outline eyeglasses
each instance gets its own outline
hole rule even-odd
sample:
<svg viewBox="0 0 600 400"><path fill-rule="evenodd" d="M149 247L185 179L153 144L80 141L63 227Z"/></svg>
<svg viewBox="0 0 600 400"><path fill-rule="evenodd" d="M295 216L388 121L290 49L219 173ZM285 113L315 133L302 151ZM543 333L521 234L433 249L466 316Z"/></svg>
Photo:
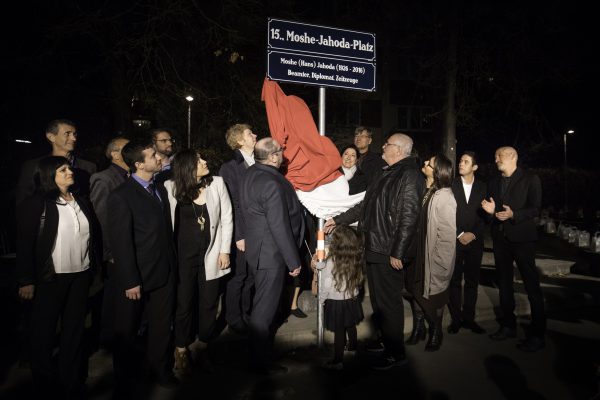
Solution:
<svg viewBox="0 0 600 400"><path fill-rule="evenodd" d="M172 143L173 144L175 143L175 139L157 139L159 140L155 140L155 142L160 142L164 144L168 142Z"/></svg>
<svg viewBox="0 0 600 400"><path fill-rule="evenodd" d="M396 146L400 147L400 145L392 143L386 142L383 144L383 148L384 148L391 145L392 146Z"/></svg>

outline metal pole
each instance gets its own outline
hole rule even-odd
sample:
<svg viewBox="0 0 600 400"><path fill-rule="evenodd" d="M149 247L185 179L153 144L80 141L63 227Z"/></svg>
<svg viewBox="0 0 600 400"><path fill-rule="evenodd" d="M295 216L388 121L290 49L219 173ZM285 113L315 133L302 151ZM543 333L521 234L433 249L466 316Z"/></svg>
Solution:
<svg viewBox="0 0 600 400"><path fill-rule="evenodd" d="M188 149L191 148L191 101L188 101L188 117L187 115L188 121L188 127L187 138L187 145Z"/></svg>
<svg viewBox="0 0 600 400"><path fill-rule="evenodd" d="M318 348L324 348L324 308L321 299L321 284L322 274L320 270L317 270L317 299L318 303L317 308L317 326ZM325 136L326 93L325 87L319 87L319 133L321 136ZM319 218L318 223L318 230L323 231L325 222L323 218Z"/></svg>
<svg viewBox="0 0 600 400"><path fill-rule="evenodd" d="M567 170L568 172L567 163L567 133L564 133L563 137L564 139L564 177L563 175L564 183L564 195L565 209L565 213L568 209L568 198L567 181L568 179L567 174L568 176Z"/></svg>

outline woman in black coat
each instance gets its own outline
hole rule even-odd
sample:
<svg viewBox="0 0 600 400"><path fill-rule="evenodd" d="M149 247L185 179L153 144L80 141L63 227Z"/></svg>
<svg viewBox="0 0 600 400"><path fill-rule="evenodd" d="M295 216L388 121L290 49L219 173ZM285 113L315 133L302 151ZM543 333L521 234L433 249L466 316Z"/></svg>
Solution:
<svg viewBox="0 0 600 400"><path fill-rule="evenodd" d="M40 159L35 177L37 189L35 194L22 202L17 210L19 225L17 231L17 269L20 297L25 300L33 300L29 335L31 348L31 367L36 391L43 395L53 394L62 395L68 398L78 398L83 396L86 375L83 343L87 302L94 266L102 259L98 256L100 249L95 244L100 240L95 216L88 202L69 192L69 187L74 184L73 170L65 157L50 156ZM57 322L61 321L59 338L58 371L51 365Z"/></svg>

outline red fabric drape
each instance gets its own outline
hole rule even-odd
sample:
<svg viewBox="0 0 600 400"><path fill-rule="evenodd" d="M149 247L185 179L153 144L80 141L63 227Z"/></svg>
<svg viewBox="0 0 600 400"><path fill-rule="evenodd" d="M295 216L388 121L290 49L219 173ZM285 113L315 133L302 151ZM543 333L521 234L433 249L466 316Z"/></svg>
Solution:
<svg viewBox="0 0 600 400"><path fill-rule="evenodd" d="M336 147L330 139L320 135L308 107L304 101L296 96L287 96L276 82L265 78L262 91L262 99L265 103L271 136L279 142L285 149L283 155L288 161L286 177L297 190L310 191L319 186L331 182L340 176L341 157Z"/></svg>

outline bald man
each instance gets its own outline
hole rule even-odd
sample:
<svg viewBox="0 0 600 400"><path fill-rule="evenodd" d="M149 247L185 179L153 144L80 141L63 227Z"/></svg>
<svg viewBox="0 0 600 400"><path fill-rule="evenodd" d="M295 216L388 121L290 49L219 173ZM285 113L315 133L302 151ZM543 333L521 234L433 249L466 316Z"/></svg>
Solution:
<svg viewBox="0 0 600 400"><path fill-rule="evenodd" d="M383 152L382 157L387 166L379 176L368 188L363 201L347 211L327 221L325 230L328 234L336 225L342 224L347 225L359 221L358 230L364 234L364 241L367 278L374 319L381 332L384 348L384 355L372 368L383 371L406 364L404 344L404 308L402 294L404 283L404 270L414 258L411 243L415 234L421 199L425 186L424 178L418 167L416 160L411 154L413 142L409 136L398 132L390 136L382 146Z"/></svg>
<svg viewBox="0 0 600 400"><path fill-rule="evenodd" d="M535 244L537 240L537 231L535 219L539 214L541 204L542 190L539 177L517 166L518 154L514 148L506 146L498 148L495 154L495 162L500 174L488 184L488 198L482 201L482 208L492 217L492 235L502 317L500 329L489 337L498 341L516 337L516 324L514 292L513 287L514 263L515 261L522 277L531 307L531 332L517 347L523 351L534 352L542 349L545 345L544 337L546 324L543 295L540 286L539 277L535 262Z"/></svg>

